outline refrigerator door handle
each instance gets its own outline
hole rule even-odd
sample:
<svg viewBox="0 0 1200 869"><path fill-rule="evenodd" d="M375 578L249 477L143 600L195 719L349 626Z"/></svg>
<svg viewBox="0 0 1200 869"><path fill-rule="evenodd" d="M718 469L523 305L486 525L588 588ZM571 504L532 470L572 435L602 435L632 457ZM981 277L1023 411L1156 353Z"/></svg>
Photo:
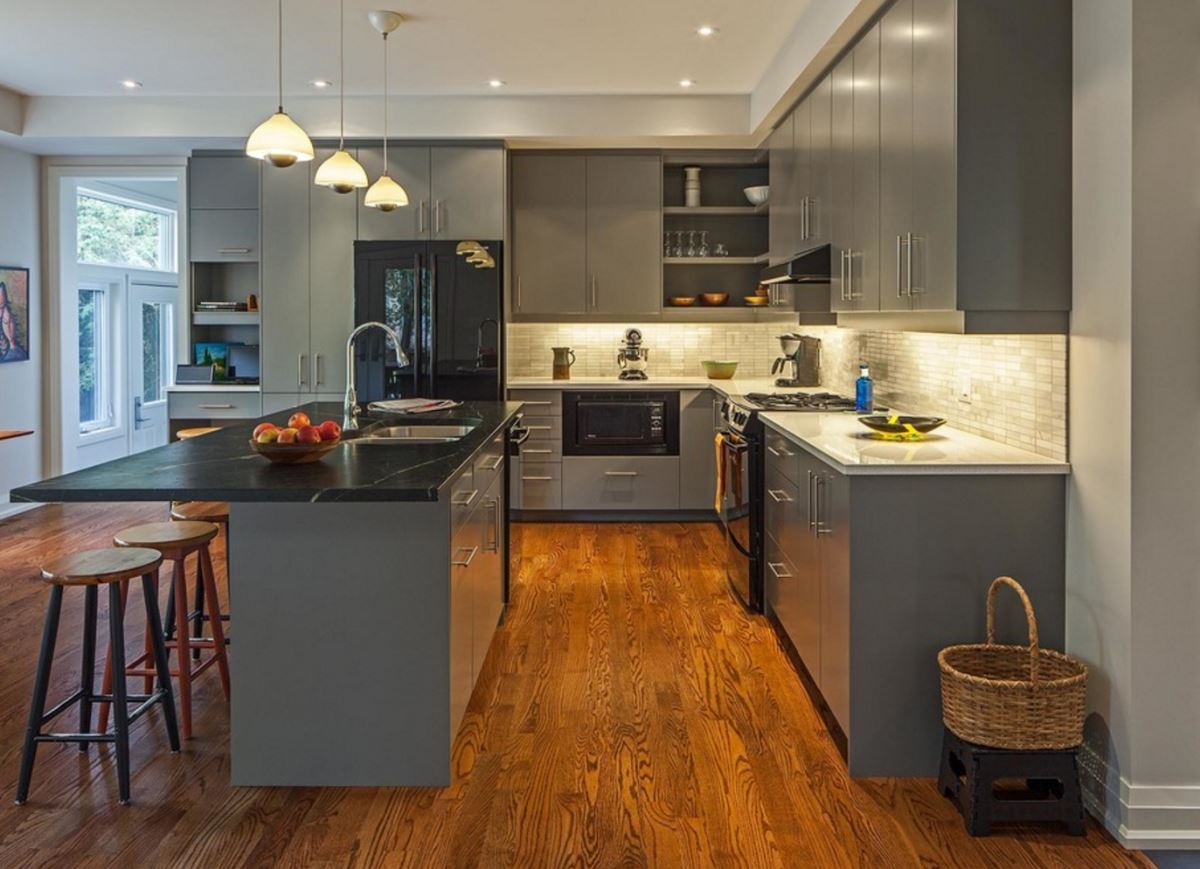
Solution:
<svg viewBox="0 0 1200 869"><path fill-rule="evenodd" d="M438 283L437 256L431 253L430 258L429 279L427 287L427 293L422 293L422 298L428 306L428 318L429 322L428 333L429 344L427 350L425 363L428 386L427 397L433 398L438 397L435 390L436 384L437 342L437 297ZM417 323L417 341L423 340L424 330L420 321Z"/></svg>

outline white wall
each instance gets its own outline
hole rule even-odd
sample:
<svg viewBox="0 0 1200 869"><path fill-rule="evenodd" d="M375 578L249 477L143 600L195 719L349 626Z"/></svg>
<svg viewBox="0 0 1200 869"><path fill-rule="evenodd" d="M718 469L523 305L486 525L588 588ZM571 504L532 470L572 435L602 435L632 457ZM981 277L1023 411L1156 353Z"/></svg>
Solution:
<svg viewBox="0 0 1200 869"><path fill-rule="evenodd" d="M36 435L0 442L0 517L13 511L7 504L9 489L40 479L42 464L42 415L41 388L43 352L40 250L40 211L39 166L37 157L0 146L0 265L29 267L30 271L30 361L0 364L0 429L33 429Z"/></svg>

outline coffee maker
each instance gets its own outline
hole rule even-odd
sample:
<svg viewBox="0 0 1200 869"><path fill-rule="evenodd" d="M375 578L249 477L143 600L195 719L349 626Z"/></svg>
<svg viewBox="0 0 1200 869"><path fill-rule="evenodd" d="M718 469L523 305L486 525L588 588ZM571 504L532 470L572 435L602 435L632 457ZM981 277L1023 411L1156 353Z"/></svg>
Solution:
<svg viewBox="0 0 1200 869"><path fill-rule="evenodd" d="M815 387L820 385L820 340L813 337L791 333L778 336L783 354L773 362L771 374L786 374L776 379L775 385L781 387Z"/></svg>
<svg viewBox="0 0 1200 869"><path fill-rule="evenodd" d="M618 348L617 361L620 372L618 376L620 380L648 380L646 372L648 356L648 349L642 346L642 335L639 329L633 328L626 329L624 343Z"/></svg>

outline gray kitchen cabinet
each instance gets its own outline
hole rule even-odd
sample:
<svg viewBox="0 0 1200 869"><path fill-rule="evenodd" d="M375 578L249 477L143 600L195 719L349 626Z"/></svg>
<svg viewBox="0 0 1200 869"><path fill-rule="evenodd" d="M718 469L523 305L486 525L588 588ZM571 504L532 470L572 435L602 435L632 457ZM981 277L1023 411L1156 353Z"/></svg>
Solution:
<svg viewBox="0 0 1200 869"><path fill-rule="evenodd" d="M357 192L358 240L425 240L431 238L430 189L430 148L421 146L388 146L388 173L407 193L409 204L388 212L364 205L366 187ZM383 147L363 147L358 149L358 159L366 171L370 185L374 183L383 171Z"/></svg>
<svg viewBox="0 0 1200 869"><path fill-rule="evenodd" d="M262 181L263 248L262 252L261 381L263 393L309 393L312 388L310 343L310 264L309 251L310 229L309 197L311 187L310 162L263 173Z"/></svg>
<svg viewBox="0 0 1200 869"><path fill-rule="evenodd" d="M879 66L880 26L878 23L861 38L853 51L854 65L853 120L853 242L847 266L850 277L849 293L853 309L878 310L880 289L879 238L879 116L880 94Z"/></svg>
<svg viewBox="0 0 1200 869"><path fill-rule="evenodd" d="M482 497L476 510L480 532L480 550L477 556L478 568L471 576L472 582L472 682L477 684L491 642L504 609L503 570L506 555L503 540L503 526L505 515L505 506L503 502L503 479L497 475Z"/></svg>
<svg viewBox="0 0 1200 869"><path fill-rule="evenodd" d="M474 622L473 601L475 585L473 574L480 569L474 562L478 554L479 526L471 524L460 526L451 539L450 552L449 658L450 722L450 733L456 733L469 702L473 686L473 634Z"/></svg>
<svg viewBox="0 0 1200 869"><path fill-rule="evenodd" d="M713 511L715 496L715 477L713 401L711 390L681 390L680 403L679 507L683 510L698 510Z"/></svg>
<svg viewBox="0 0 1200 869"><path fill-rule="evenodd" d="M680 469L678 456L564 456L562 463L562 505L565 510L591 511L620 510L679 510L679 479Z"/></svg>
<svg viewBox="0 0 1200 869"><path fill-rule="evenodd" d="M849 733L851 727L850 708L850 485L847 477L811 458L806 461L806 475L811 470L810 522L812 533L811 560L804 566L798 565L804 587L806 620L800 634L819 638L818 666L820 690L843 731Z"/></svg>
<svg viewBox="0 0 1200 869"><path fill-rule="evenodd" d="M793 112L792 155L791 185L785 192L785 202L794 214L792 225L794 254L807 249L808 230L807 219L810 179L812 137L812 103L806 98L798 104Z"/></svg>
<svg viewBox="0 0 1200 869"><path fill-rule="evenodd" d="M430 148L430 223L431 237L436 240L495 240L504 238L504 195L505 151L499 147L492 148L450 146Z"/></svg>
<svg viewBox="0 0 1200 869"><path fill-rule="evenodd" d="M881 90L880 107L880 236L885 241L880 252L880 261L883 277L880 300L880 310L908 310L910 306L904 294L907 233L912 225L913 179L913 58L914 48L912 32L913 0L896 0L880 21L880 74L889 86Z"/></svg>
<svg viewBox="0 0 1200 869"><path fill-rule="evenodd" d="M790 200L795 188L794 178L795 172L794 162L795 154L793 144L795 112L789 113L769 137L768 148L770 197L768 221L769 245L769 260L772 265L789 260L796 252L799 239L799 203Z"/></svg>
<svg viewBox="0 0 1200 869"><path fill-rule="evenodd" d="M260 259L259 210L225 209L195 210L190 215L189 235L190 239L189 256L192 262L255 262ZM297 171L306 174L303 167Z"/></svg>
<svg viewBox="0 0 1200 869"><path fill-rule="evenodd" d="M854 246L854 153L853 148L854 126L854 54L848 52L830 72L831 92L830 206L828 211L831 251L831 310L840 312L853 309L847 262Z"/></svg>
<svg viewBox="0 0 1200 869"><path fill-rule="evenodd" d="M263 162L249 157L229 155L211 156L193 156L189 162L189 208L193 210L229 209L254 210L259 209L259 185Z"/></svg>
<svg viewBox="0 0 1200 869"><path fill-rule="evenodd" d="M540 389L514 390L508 392L509 400L522 402L523 423L529 431L529 437L519 450L519 455L512 458L510 504L511 509L533 511L562 510L562 394L560 390Z"/></svg>
<svg viewBox="0 0 1200 869"><path fill-rule="evenodd" d="M345 343L353 327L354 295L354 243L356 231L356 196L335 193L325 188L309 184L310 231L309 235L310 287L308 303L309 311L309 345L311 364L310 380L312 392L343 392L346 384ZM318 149L313 165L318 165L332 153L332 149Z"/></svg>
<svg viewBox="0 0 1200 869"><path fill-rule="evenodd" d="M660 309L662 294L662 165L658 155L588 155L586 159L586 255L588 279L585 307L590 313L627 314L657 313Z"/></svg>
<svg viewBox="0 0 1200 869"><path fill-rule="evenodd" d="M512 158L512 225L513 269L512 305L514 314L583 314L587 309L587 159L584 155L516 154Z"/></svg>
<svg viewBox="0 0 1200 869"><path fill-rule="evenodd" d="M810 107L810 143L808 151L808 178L805 208L805 248L828 244L830 239L829 213L832 183L831 176L831 135L832 81L830 76L826 75L806 100Z"/></svg>

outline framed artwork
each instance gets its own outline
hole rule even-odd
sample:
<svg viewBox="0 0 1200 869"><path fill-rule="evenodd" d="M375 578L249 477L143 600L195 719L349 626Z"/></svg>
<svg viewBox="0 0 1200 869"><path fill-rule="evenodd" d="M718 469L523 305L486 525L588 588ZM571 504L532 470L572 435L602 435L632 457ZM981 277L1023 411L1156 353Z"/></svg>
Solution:
<svg viewBox="0 0 1200 869"><path fill-rule="evenodd" d="M29 270L25 268L0 266L0 363L28 361L30 348L29 313Z"/></svg>
<svg viewBox="0 0 1200 869"><path fill-rule="evenodd" d="M194 346L194 362L196 366L213 367L213 381L221 381L228 378L228 359L229 353L228 344L221 342L196 342Z"/></svg>

